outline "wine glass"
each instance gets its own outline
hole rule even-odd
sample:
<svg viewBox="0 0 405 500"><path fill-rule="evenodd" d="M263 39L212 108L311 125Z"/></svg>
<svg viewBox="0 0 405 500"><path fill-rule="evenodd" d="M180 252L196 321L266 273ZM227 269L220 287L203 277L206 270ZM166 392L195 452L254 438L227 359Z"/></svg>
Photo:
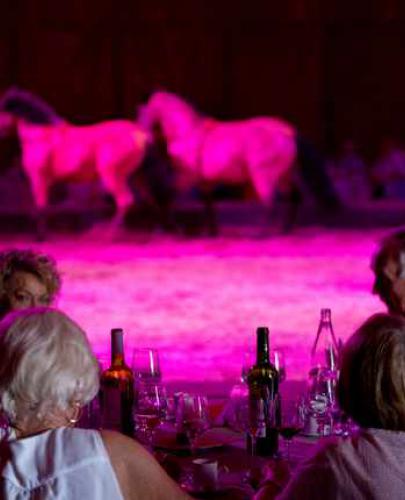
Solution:
<svg viewBox="0 0 405 500"><path fill-rule="evenodd" d="M248 398L250 399L246 402L247 406L247 414L246 429L248 434L251 450L250 448L250 452L252 456L256 455L257 451L257 439L265 435L266 431L266 418L265 403L264 399L260 398Z"/></svg>
<svg viewBox="0 0 405 500"><path fill-rule="evenodd" d="M250 398L248 392L239 395L234 408L233 423L233 429L246 435L246 451L250 456L246 464L246 471L242 476L242 482L247 484L254 488L257 487L261 477L261 467L258 467L258 463L254 456L257 455L257 439L266 435L266 406L268 403L262 398Z"/></svg>
<svg viewBox="0 0 405 500"><path fill-rule="evenodd" d="M302 431L303 427L303 422L302 415L300 411L299 404L295 401L288 401L282 403L282 408L280 425L278 429L279 433L285 441L286 447L286 458L289 465L290 463L290 449L291 443L294 437Z"/></svg>
<svg viewBox="0 0 405 500"><path fill-rule="evenodd" d="M276 348L271 350L270 355L270 362L273 364L277 371L279 375L279 383L283 382L286 378L286 372L285 359L284 354L282 350L278 348Z"/></svg>
<svg viewBox="0 0 405 500"><path fill-rule="evenodd" d="M191 453L194 453L199 436L205 432L209 427L208 410L208 402L206 397L199 395L193 395L184 393L180 396L177 407L176 422L178 432L185 433L187 439L190 444Z"/></svg>
<svg viewBox="0 0 405 500"><path fill-rule="evenodd" d="M241 376L240 378L242 383L247 383L247 377L249 372L251 368L255 363L253 347L249 344L243 354L242 363Z"/></svg>
<svg viewBox="0 0 405 500"><path fill-rule="evenodd" d="M279 348L275 348L270 351L270 361L275 367L279 375L279 383L283 382L286 378L286 372L285 359L283 351ZM247 376L251 368L255 363L255 359L254 352L252 347L248 346L246 350L243 354L241 376L241 383L247 383Z"/></svg>
<svg viewBox="0 0 405 500"><path fill-rule="evenodd" d="M161 375L158 351L156 349L148 348L136 348L133 350L132 367L135 383L136 384L144 380L157 383L161 381Z"/></svg>
<svg viewBox="0 0 405 500"><path fill-rule="evenodd" d="M164 388L159 384L151 384L143 382L138 384L136 392L136 401L134 407L134 413L135 433L140 442L151 445L152 443L155 430L164 419L167 406L166 393Z"/></svg>

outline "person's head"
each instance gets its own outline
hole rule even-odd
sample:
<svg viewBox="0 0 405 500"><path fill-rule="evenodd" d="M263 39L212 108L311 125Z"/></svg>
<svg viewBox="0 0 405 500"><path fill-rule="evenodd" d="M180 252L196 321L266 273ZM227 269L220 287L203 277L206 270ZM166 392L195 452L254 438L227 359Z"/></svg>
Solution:
<svg viewBox="0 0 405 500"><path fill-rule="evenodd" d="M393 233L382 240L380 247L373 257L371 265L374 275L373 293L377 294L386 305L391 313L405 314L405 232L404 230Z"/></svg>
<svg viewBox="0 0 405 500"><path fill-rule="evenodd" d="M22 309L30 307L47 306L52 304L60 289L61 281L54 259L47 255L30 250L12 249L0 252L0 318L8 312L12 310Z"/></svg>
<svg viewBox="0 0 405 500"><path fill-rule="evenodd" d="M17 131L17 123L16 118L12 114L7 112L0 109L0 138L3 139L15 134Z"/></svg>
<svg viewBox="0 0 405 500"><path fill-rule="evenodd" d="M405 319L400 316L396 316L385 314L376 314L368 319L350 338L343 347L340 376L338 383L338 398L341 409L363 428L378 428L396 431L405 431Z"/></svg>
<svg viewBox="0 0 405 500"><path fill-rule="evenodd" d="M51 308L36 308L12 312L0 322L0 408L4 416L18 429L24 432L66 425L77 416L79 409L96 395L99 385L98 379L99 373L98 364L83 330L64 313Z"/></svg>

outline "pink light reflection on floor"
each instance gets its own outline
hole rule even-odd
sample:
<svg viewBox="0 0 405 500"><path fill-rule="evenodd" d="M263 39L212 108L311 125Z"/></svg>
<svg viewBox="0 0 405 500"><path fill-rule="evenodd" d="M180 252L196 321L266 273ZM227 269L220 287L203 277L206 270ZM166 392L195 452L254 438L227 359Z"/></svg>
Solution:
<svg viewBox="0 0 405 500"><path fill-rule="evenodd" d="M89 236L55 240L41 246L28 244L50 253L58 260L64 278L63 291L58 305L75 319L86 329L96 352L103 357L109 356L109 328L120 326L125 329L127 355L130 361L132 348L136 346L153 346L159 348L164 376L167 381L212 382L225 383L238 378L244 354L249 344L253 346L255 326L264 324L270 327L272 345L283 348L287 364L287 378L298 379L306 377L308 356L315 332L321 307L331 307L336 334L344 339L369 315L385 308L371 292L372 276L369 266L370 257L382 231L330 231L313 228L300 231L292 236L261 240L229 238L184 240L156 237L142 243L131 241L113 244L92 242ZM28 246L19 240L18 246Z"/></svg>

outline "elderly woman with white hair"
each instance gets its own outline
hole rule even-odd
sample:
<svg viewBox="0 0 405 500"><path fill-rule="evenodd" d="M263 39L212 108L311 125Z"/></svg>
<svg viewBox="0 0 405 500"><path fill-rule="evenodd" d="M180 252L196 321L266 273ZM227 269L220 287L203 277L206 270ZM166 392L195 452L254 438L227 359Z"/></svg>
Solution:
<svg viewBox="0 0 405 500"><path fill-rule="evenodd" d="M0 485L0 497L5 499L26 498L48 499L52 498L112 500L119 499L177 499L188 498L166 474L156 461L136 442L118 433L74 428L80 414L81 407L90 401L98 392L98 365L85 335L79 326L61 312L47 308L24 310L9 314L0 324L0 410L14 430L14 437L1 441Z"/></svg>

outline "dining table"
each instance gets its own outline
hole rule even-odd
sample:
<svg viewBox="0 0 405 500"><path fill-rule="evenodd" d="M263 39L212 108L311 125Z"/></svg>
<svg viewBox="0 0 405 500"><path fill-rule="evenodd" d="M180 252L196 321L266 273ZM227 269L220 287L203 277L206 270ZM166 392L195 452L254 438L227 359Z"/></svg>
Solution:
<svg viewBox="0 0 405 500"><path fill-rule="evenodd" d="M252 455L247 442L246 433L223 426L214 426L201 435L192 449L186 442L178 442L173 424L162 424L156 431L153 440L148 447L166 471L191 497L198 498L231 499L249 499L253 498L260 484L264 480L267 468L279 460L284 460L292 472L300 463L310 456L318 442L318 438L297 435L290 441L288 453L286 441L280 435L278 451L274 457L265 457ZM214 464L218 472L218 479L214 485L207 489L200 485L195 477L195 462L202 462Z"/></svg>
<svg viewBox="0 0 405 500"><path fill-rule="evenodd" d="M208 392L210 419L211 427L197 438L195 445L191 447L189 442L179 441L175 423L171 421L162 421L154 431L152 439L146 443L138 440L152 454L166 471L190 496L195 498L232 499L252 499L266 475L266 470L279 460L284 461L292 472L302 462L311 455L319 439L298 434L292 439L288 451L285 439L279 436L278 451L274 457L265 457L253 455L247 442L246 432L241 429L232 428L225 416L231 402L231 396L236 386L226 388L226 392L214 388L185 386L188 392ZM196 464L206 463L215 468L217 473L216 483L208 488L201 486L195 476ZM100 409L98 397L88 408L88 412L81 421L81 427L100 428ZM285 400L290 399L295 400L305 386L302 382L294 382L282 385L281 397ZM183 387L175 386L167 386L168 394L178 393Z"/></svg>

